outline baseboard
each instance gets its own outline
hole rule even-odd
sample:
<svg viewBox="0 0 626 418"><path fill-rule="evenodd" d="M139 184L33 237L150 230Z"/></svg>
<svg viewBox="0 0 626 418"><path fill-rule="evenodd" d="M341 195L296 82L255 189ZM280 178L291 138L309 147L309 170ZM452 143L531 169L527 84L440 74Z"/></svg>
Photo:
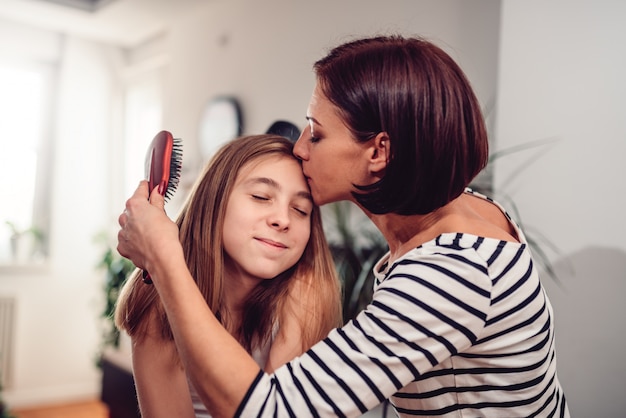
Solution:
<svg viewBox="0 0 626 418"><path fill-rule="evenodd" d="M85 401L87 400L100 399L101 383L100 377L89 381L66 384L57 384L53 386L27 389L28 390L17 390L5 389L2 393L3 400L9 409L28 408L46 405L50 405Z"/></svg>

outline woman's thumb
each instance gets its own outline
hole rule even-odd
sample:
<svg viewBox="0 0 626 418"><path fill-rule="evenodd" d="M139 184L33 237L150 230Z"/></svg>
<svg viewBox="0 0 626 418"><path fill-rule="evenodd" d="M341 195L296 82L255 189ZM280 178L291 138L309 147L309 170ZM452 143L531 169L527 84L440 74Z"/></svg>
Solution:
<svg viewBox="0 0 626 418"><path fill-rule="evenodd" d="M163 181L156 187L151 191L150 196L150 204L159 208L164 209L165 201L164 196L166 191L167 183Z"/></svg>

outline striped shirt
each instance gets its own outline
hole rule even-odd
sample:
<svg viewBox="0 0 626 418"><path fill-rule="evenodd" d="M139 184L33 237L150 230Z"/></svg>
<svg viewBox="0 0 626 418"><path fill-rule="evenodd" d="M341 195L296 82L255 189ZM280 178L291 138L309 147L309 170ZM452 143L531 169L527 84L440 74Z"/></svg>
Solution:
<svg viewBox="0 0 626 418"><path fill-rule="evenodd" d="M238 409L238 415L244 417L292 416L297 417L316 416L327 417L358 416L389 398L399 416L478 417L570 417L556 371L554 324L552 308L539 279L530 251L522 232L517 229L521 243L504 241L460 233L447 233L410 251L390 265L386 266L387 254L377 265L374 297L369 306L354 319L300 356L271 374L259 373Z"/></svg>

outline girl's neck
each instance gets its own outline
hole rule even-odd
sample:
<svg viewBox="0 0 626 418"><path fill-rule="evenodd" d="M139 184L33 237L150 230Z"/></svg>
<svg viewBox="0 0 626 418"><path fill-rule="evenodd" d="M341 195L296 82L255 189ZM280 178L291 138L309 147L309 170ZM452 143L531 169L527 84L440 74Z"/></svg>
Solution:
<svg viewBox="0 0 626 418"><path fill-rule="evenodd" d="M229 261L226 261L223 282L224 290L223 288L224 304L231 312L242 312L246 301L251 292L262 279L252 277L238 267L231 265Z"/></svg>
<svg viewBox="0 0 626 418"><path fill-rule="evenodd" d="M244 319L244 312L248 298L251 292L261 279L252 277L239 269L232 266L227 263L225 267L223 283L223 303L222 324L226 327L227 331L237 339L240 340L241 327Z"/></svg>

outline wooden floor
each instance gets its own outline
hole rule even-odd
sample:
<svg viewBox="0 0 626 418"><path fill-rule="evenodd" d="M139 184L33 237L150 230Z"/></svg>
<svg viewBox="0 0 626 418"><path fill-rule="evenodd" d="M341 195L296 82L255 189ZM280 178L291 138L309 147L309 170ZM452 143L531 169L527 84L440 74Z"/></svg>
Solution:
<svg viewBox="0 0 626 418"><path fill-rule="evenodd" d="M11 413L17 418L108 418L108 410L105 404L97 400L70 404L45 406L35 408L19 409L12 410Z"/></svg>

